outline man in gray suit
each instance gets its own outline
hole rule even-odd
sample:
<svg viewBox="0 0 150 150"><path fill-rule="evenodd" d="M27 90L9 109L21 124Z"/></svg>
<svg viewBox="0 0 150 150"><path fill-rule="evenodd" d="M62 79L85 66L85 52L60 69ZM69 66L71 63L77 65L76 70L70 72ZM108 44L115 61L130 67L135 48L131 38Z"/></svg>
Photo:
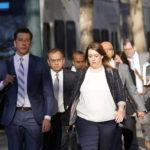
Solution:
<svg viewBox="0 0 150 150"><path fill-rule="evenodd" d="M129 39L126 39L123 43L123 48L126 55L131 64L131 69L134 71L136 79L136 85L139 95L143 97L144 97L145 102L147 100L146 95L146 90L143 85L143 77L144 71L143 73L143 68L145 64L146 63L150 61L150 54L149 52L145 52L141 53L136 52L136 48L133 41ZM143 129L144 129L145 143L148 149L149 147L150 149L150 127L150 113L147 113L142 121L141 121Z"/></svg>
<svg viewBox="0 0 150 150"><path fill-rule="evenodd" d="M146 79L146 84L148 84L144 87L146 88L146 94L147 92L146 96L147 94L147 100L145 104L145 106L148 112L149 110L150 112L150 63L148 63L145 70L146 72L146 77L145 81Z"/></svg>

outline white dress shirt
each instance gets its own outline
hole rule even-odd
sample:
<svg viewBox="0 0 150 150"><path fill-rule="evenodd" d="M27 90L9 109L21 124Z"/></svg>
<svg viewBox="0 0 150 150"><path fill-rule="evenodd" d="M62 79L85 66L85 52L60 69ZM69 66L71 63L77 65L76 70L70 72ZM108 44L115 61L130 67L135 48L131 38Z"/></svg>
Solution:
<svg viewBox="0 0 150 150"><path fill-rule="evenodd" d="M72 66L71 69L71 71L76 72L77 71L75 67L76 66Z"/></svg>
<svg viewBox="0 0 150 150"><path fill-rule="evenodd" d="M116 67L115 64L115 62L112 58L109 62L109 65L114 68Z"/></svg>
<svg viewBox="0 0 150 150"><path fill-rule="evenodd" d="M58 112L65 112L64 106L63 93L63 70L59 71L57 74L58 74L59 82L59 87L58 102ZM54 86L54 82L56 77L56 73L55 71L51 69L50 71L51 73L53 84Z"/></svg>
<svg viewBox="0 0 150 150"><path fill-rule="evenodd" d="M136 84L137 90L139 93L143 93L143 84L141 80L138 76L135 71L135 69L138 71L141 76L142 76L142 74L140 66L139 57L137 52L136 51L132 58L127 57L129 58L128 59L131 63L131 69L134 71L136 79Z"/></svg>
<svg viewBox="0 0 150 150"><path fill-rule="evenodd" d="M4 88L3 81L1 81L0 84L0 91Z"/></svg>

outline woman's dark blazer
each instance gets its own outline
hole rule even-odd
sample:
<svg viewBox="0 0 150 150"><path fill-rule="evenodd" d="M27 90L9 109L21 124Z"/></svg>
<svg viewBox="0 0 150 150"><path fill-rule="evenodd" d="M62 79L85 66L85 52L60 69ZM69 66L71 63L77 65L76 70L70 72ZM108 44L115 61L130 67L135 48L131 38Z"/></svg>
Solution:
<svg viewBox="0 0 150 150"><path fill-rule="evenodd" d="M87 72L87 68L82 70L78 71L77 70L76 77L74 87L72 92L72 96L71 96L69 105L67 107L67 111L66 116L68 124L71 125L75 122L76 118L76 108L79 101L80 92L80 88L84 80L86 72ZM113 98L116 105L117 107L118 102L123 101L125 102L125 93L123 85L117 70L115 69L109 68L104 66L106 77L108 84L111 93Z"/></svg>

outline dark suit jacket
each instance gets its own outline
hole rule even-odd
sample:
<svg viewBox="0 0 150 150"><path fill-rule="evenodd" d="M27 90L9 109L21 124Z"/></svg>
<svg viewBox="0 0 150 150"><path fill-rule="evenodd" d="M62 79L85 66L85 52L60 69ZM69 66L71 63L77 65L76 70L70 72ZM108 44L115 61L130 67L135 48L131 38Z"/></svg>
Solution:
<svg viewBox="0 0 150 150"><path fill-rule="evenodd" d="M73 88L75 77L75 72L65 69L63 69L63 94L64 106L65 110L66 108L69 103L71 95L71 92Z"/></svg>
<svg viewBox="0 0 150 150"><path fill-rule="evenodd" d="M44 115L50 115L51 117L52 113L53 103L54 97L52 89L52 82L50 77L49 72L46 66L46 64L41 58L34 56L31 54L30 53L29 58L28 74L27 81L27 91L29 99L35 119L39 124L41 124L43 119L44 119ZM8 89L5 101L4 109L2 117L2 124L6 126L10 124L15 114L17 101L17 96L18 86L17 79L15 79L14 84ZM7 73L6 65L5 61L1 61L0 64L0 81L4 80ZM13 55L9 60L10 71L12 75L16 75L14 65Z"/></svg>
<svg viewBox="0 0 150 150"><path fill-rule="evenodd" d="M71 92L73 88L75 77L75 72L65 69L63 69L63 97L64 107L66 111L66 108L69 104L71 95ZM62 123L65 124L66 124L66 116L64 113L61 117ZM53 104L56 105L56 104L57 103Z"/></svg>
<svg viewBox="0 0 150 150"><path fill-rule="evenodd" d="M118 71L115 69L113 69L105 67L104 66L105 70L106 77L108 84L109 88L113 98L116 105L117 107L117 103L121 101L124 101L125 103L125 93L124 88L121 81ZM71 96L70 102L68 106L67 107L67 114L66 112L67 123L70 125L74 123L76 118L76 107L79 101L80 92L80 88L84 80L87 69L83 69L83 71L81 71L77 72L76 77L75 85L74 86Z"/></svg>

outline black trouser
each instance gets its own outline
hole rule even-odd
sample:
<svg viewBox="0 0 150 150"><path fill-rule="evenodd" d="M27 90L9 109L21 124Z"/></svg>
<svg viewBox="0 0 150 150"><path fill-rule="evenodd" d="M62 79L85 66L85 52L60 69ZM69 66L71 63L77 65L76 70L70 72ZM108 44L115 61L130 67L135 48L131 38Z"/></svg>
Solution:
<svg viewBox="0 0 150 150"><path fill-rule="evenodd" d="M79 141L80 145L82 150L111 150L113 139L115 135L116 128L116 124L114 120L102 122L94 122L86 120L82 118L78 117L76 123L76 128L78 133Z"/></svg>
<svg viewBox="0 0 150 150"><path fill-rule="evenodd" d="M63 142L62 139L62 135L64 131L65 133L65 127L63 125L62 120L62 116L65 114L63 113L58 113L52 117L51 120L51 130L49 132L45 133L44 134L44 142L43 140L44 145L43 150L60 150L61 148L61 143Z"/></svg>
<svg viewBox="0 0 150 150"><path fill-rule="evenodd" d="M126 116L125 126L123 127L119 127L118 125L118 128L116 132L116 137L115 135L112 150L122 150L121 137L123 134L124 144L125 150L137 150L138 148L138 144L136 132L136 121L134 117L129 117L131 116L127 115Z"/></svg>
<svg viewBox="0 0 150 150"><path fill-rule="evenodd" d="M128 114L126 117L126 124L127 128L123 128L122 131L122 133L124 137L124 142L125 150L137 150L138 148L138 142L136 132L136 121L134 117L130 117Z"/></svg>

